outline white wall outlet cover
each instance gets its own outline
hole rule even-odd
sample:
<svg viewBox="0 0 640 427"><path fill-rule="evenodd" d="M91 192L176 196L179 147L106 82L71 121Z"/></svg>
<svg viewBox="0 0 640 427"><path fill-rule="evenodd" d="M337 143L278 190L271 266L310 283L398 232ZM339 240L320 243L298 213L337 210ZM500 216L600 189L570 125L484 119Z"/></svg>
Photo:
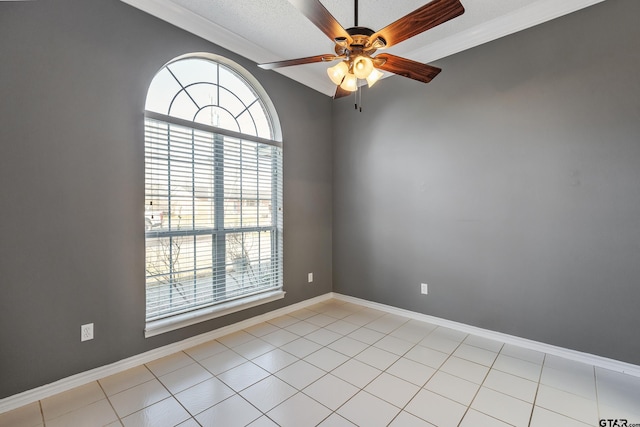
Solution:
<svg viewBox="0 0 640 427"><path fill-rule="evenodd" d="M88 341L86 340L91 340L94 338L94 334L93 330L95 324L91 323L90 324L86 324L81 326L81 342Z"/></svg>
<svg viewBox="0 0 640 427"><path fill-rule="evenodd" d="M313 281L313 273L308 273L308 283L312 283Z"/></svg>
<svg viewBox="0 0 640 427"><path fill-rule="evenodd" d="M424 294L428 294L428 285L426 283L422 283L421 286L421 293Z"/></svg>

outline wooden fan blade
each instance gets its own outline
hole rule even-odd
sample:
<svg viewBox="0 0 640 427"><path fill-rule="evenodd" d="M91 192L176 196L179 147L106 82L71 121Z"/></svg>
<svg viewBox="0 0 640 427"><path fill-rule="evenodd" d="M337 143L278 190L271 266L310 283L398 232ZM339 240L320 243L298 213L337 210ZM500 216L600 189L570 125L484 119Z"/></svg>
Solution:
<svg viewBox="0 0 640 427"><path fill-rule="evenodd" d="M375 60L386 60L382 65L377 65L377 68L402 76L426 83L428 83L440 73L441 69L432 66L389 54L384 53L376 56Z"/></svg>
<svg viewBox="0 0 640 427"><path fill-rule="evenodd" d="M389 25L376 33L370 39L374 40L379 36L385 39L387 47L394 45L443 23L464 13L465 10L459 0L434 0L429 3L419 8Z"/></svg>
<svg viewBox="0 0 640 427"><path fill-rule="evenodd" d="M257 65L261 68L269 70L277 68L306 64L312 63L323 62L323 58L332 58L336 55L324 54L326 55L318 55L309 57L287 60L261 64Z"/></svg>
<svg viewBox="0 0 640 427"><path fill-rule="evenodd" d="M343 37L347 39L349 43L352 41L351 37L341 25L320 2L319 0L288 0L293 5L315 25L326 35L333 41L334 40L339 37Z"/></svg>
<svg viewBox="0 0 640 427"><path fill-rule="evenodd" d="M339 85L338 84L336 91L336 92L333 97L333 99L335 99L347 96L352 94L353 93L349 91L344 89Z"/></svg>

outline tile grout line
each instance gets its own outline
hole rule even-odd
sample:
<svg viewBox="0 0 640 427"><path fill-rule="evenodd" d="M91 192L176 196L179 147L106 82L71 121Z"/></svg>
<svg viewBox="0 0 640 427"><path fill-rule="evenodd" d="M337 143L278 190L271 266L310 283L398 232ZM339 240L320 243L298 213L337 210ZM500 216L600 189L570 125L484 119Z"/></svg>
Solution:
<svg viewBox="0 0 640 427"><path fill-rule="evenodd" d="M325 329L325 326L321 326L317 329L307 334L303 335L299 335L286 329L289 326L292 326L293 324L279 329L286 330L292 333L298 337L293 340L276 347L275 348L293 356L298 360L272 373L268 371L270 375L245 388L244 390L270 377L274 377L279 380L296 390L296 393L280 402L272 408L271 408L266 412L264 412L260 409L256 407L259 412L270 420L277 424L277 422L271 418L267 413L288 401L298 394L302 394L311 399L315 402L321 405L329 410L329 415L321 420L320 423L324 422L328 418L332 415L335 411L318 401L304 392L303 390L315 383L329 374L331 372L327 372L320 368L316 367L324 372L323 375L318 378L311 383L307 385L302 389L299 389L276 375L276 373L281 371L294 364L300 361L304 361L307 363L304 359L310 355L315 353L325 348L328 348L328 345L338 340L332 341L326 345L323 345L318 349L301 358L294 354L289 352L281 347L299 339L304 338L309 334L314 332L320 329ZM300 319L293 316L298 322L295 323L306 321L306 319ZM235 393L239 395L244 399L244 396L240 395L240 392ZM245 399L248 403L255 407L252 403ZM333 322L328 324L334 323L341 319L337 319ZM305 322L317 326L319 326L309 322ZM254 359L261 356L262 355L257 355ZM319 344L314 341L310 340L312 342ZM346 362L346 361L339 365L340 366ZM307 318L307 319L315 316L315 315ZM248 360L253 363L252 361L253 359ZM322 313L315 312L319 314L324 314ZM311 365L315 367L312 363ZM258 417L258 419L262 417ZM251 421L254 422L255 420Z"/></svg>
<svg viewBox="0 0 640 427"><path fill-rule="evenodd" d="M454 352L458 349L464 340L468 335L467 333L465 336L458 344L448 355L447 357L434 372L424 383L412 398L409 402L407 402L401 411L404 411L409 404L419 393L423 389L442 397L454 401L447 397L440 394L424 388L433 377L439 372L441 367L452 357ZM435 328L420 341L416 343L414 347L420 345L418 344L431 335L442 326L439 326ZM420 419L426 422L429 422L417 415L407 411L407 412ZM440 351L435 349L428 347L433 350Z"/></svg>
<svg viewBox="0 0 640 427"><path fill-rule="evenodd" d="M120 417L112 403L103 386L98 379L96 382L102 391L108 403L116 417L118 422L122 425L123 425L123 423Z"/></svg>
<svg viewBox="0 0 640 427"><path fill-rule="evenodd" d="M392 422L405 410L406 406L417 396L424 387L433 376L437 371L438 373L439 368L434 370L434 372L430 377L426 379L422 386L418 386L419 388L413 396L407 402L402 408L398 408L401 410L394 417L391 421ZM388 367L387 369L380 371L382 372L363 387L360 391L362 391L366 392L365 388L374 381L382 375L382 373L386 372L388 373L387 374L404 381L407 381L390 373L387 372L387 371ZM398 360L401 358L414 348L419 345L420 342L425 339L430 335L436 330L439 328L437 327L433 329L424 337L424 338L417 343L414 344L411 348L406 351L400 356ZM390 336L392 332L398 329L404 325L408 323L408 322L409 321L405 322L400 326L394 329L390 332L385 335L385 337ZM373 347L374 347L376 343L382 340L384 338L380 338L380 339L371 344L366 348ZM385 400L377 396L374 397L376 397L384 401L384 402L388 403L397 408L397 406L392 403ZM408 413L426 422L429 422L416 415L409 412ZM445 360L441 365L442 366L448 359L452 354L452 352ZM344 403L340 407L344 406L351 398ZM460 342L456 348L456 349L459 347L461 343ZM357 354L359 354L366 350L367 349L363 350ZM366 328L366 324L361 327ZM428 367L433 369L432 367L425 365L423 365ZM355 358L355 354L354 356L351 358ZM419 362L415 362L418 363L423 364ZM466 337L468 334L464 336Z"/></svg>
<svg viewBox="0 0 640 427"><path fill-rule="evenodd" d="M467 406L467 409L465 409L464 413L458 422L458 426L460 426L460 425L471 409L471 404L472 406L474 399L475 401L477 396L478 398L478 392L479 394L481 389L482 391L482 386L487 379L491 370L495 364L498 359L498 354L499 356L501 351L504 346L504 343L501 344L500 349L501 350L496 353L496 357L495 358L489 367L489 369L482 380L482 381L478 387L478 389L473 395L473 397ZM450 357L453 356L453 352L454 354L459 347L460 349L460 347L464 341L465 340L462 340L456 349L452 352ZM488 414L484 414L486 415L492 418L498 419L494 417L491 417L492 416ZM469 337L469 333L465 338ZM499 420L497 421L501 421L503 420ZM449 360L448 357L447 360ZM472 360L468 361L471 362L471 361Z"/></svg>
<svg viewBox="0 0 640 427"><path fill-rule="evenodd" d="M361 392L367 392L363 389L381 375L384 371L381 370L380 374L379 374L366 384L362 388L357 386L359 391L357 392L352 396L344 402L337 408L334 410L319 402L311 396L304 392L304 389L308 388L308 387L317 382L331 373L332 372L327 372L325 371L323 375L311 383L306 386L301 390L299 390L295 387L293 385L286 383L295 389L298 390L298 393L301 393L326 408L330 411L329 415L322 420L320 421L320 425L323 422L332 415L335 414L340 417L343 418L340 414L337 413L338 410L349 402L356 395ZM378 342L384 338L380 338L373 343L372 344L364 343L368 345L369 346L357 353L352 356L346 355L342 353L338 352L338 353L342 354L346 357L348 357L348 359L334 368L333 370L334 370L341 366L345 364L349 361L354 359L358 354L360 354L367 349L374 346L375 343ZM345 335L338 333L341 337L328 343L324 345L319 349L313 352L306 356L304 357L308 357L309 355L326 348L330 350L335 351L330 348L329 345L348 335L349 334ZM326 329L326 325L327 326L338 321L343 319L336 319L335 321L328 324L319 328L324 329ZM282 402L275 406L278 406L282 404L293 397L293 395ZM357 325L355 325L360 327L355 330L361 329L364 328L367 324L363 325L360 325L362 326ZM377 368L356 359L359 362L368 365L366 366L371 366L372 368L377 369ZM373 319L376 320L384 316L385 315L381 316L377 317L379 318ZM286 351L280 347L277 348L279 348L283 351L287 352ZM397 329L403 325L401 325L397 328L392 330L392 331ZM299 360L304 360L304 358L299 358ZM324 369L316 367L316 368L320 369L324 371ZM356 386L354 384L350 383L352 386ZM388 332L385 336L389 336ZM403 324L407 323L408 322L404 322ZM298 356L294 355L292 355L296 357ZM369 322L366 324L370 323L372 322ZM285 383L287 382L283 380ZM308 335L307 333L305 336ZM347 317L349 316L344 316ZM311 365L314 366L316 365Z"/></svg>
<svg viewBox="0 0 640 427"><path fill-rule="evenodd" d="M190 418L197 422L195 419L195 415L192 415L182 403L176 397L161 380L159 376L151 369L146 364L142 364L153 376L156 381L166 390L170 397L167 397L151 404L121 418L118 416L121 423L124 427L123 419L139 412L141 412L152 406L169 399L172 398L189 414ZM183 353L187 357L194 361L196 365L199 364L193 357L184 351L179 351L173 354ZM177 371L184 367L181 367L162 374L167 375ZM192 387L196 386L204 381L198 383L191 386ZM216 339L211 341L217 341ZM134 387L130 387L128 390ZM152 380L146 382L154 381ZM187 420L181 422L189 421ZM147 382L141 383L143 384Z"/></svg>
<svg viewBox="0 0 640 427"><path fill-rule="evenodd" d="M592 365L594 377L594 384L596 396L596 402L597 416L599 420L603 418L603 416L600 409L601 405L600 404L600 400L598 382L598 376L597 374L596 367Z"/></svg>
<svg viewBox="0 0 640 427"><path fill-rule="evenodd" d="M545 353L545 356L543 360L543 365L541 366L541 370L538 383L538 390L540 386L544 386L557 391L569 394L576 397L588 400L592 400L589 398L571 391L560 389L551 385L545 384L541 382L542 374L549 354ZM596 366L587 364L592 368L594 372L594 386L596 395L596 399L594 402L596 405L596 411L599 417L600 415L599 409L598 392L598 388L596 382L595 370ZM540 408L544 409L548 411L561 416L584 424L584 421L571 416L564 413L558 412L554 410L540 406ZM538 394L536 391L536 399ZM580 361L575 363L581 363ZM535 408L535 402L534 404L534 410Z"/></svg>
<svg viewBox="0 0 640 427"><path fill-rule="evenodd" d="M349 402L357 395L361 392L364 392L370 394L365 389L366 387L378 378L385 372L386 372L386 368L385 370L379 370L382 371L362 387L358 387L359 391L349 398L333 411L336 415L341 416L341 415L337 413L338 410L344 406ZM353 356L349 356L351 357L341 365L338 366L340 366L344 365L346 363L351 360L355 359L355 357L363 352L367 349L371 347L374 347L374 344L380 341L385 337L389 336L390 333L386 333L384 337L377 340L370 344L364 349L357 353ZM377 396L373 396L385 402L390 404L395 407L398 407ZM356 359L356 361L357 361L366 365L375 368L373 369L377 369L377 368L366 363ZM397 416L401 411L402 413L402 408L390 422L391 423ZM363 325L358 329L364 328L366 327L366 323L365 325ZM391 331L392 332L398 329L401 325ZM381 316L374 320L376 320L384 316ZM409 321L402 323L405 324ZM377 331L375 332L379 332L381 331ZM337 366L336 368L333 369L337 369ZM367 323L368 324L372 322Z"/></svg>
<svg viewBox="0 0 640 427"><path fill-rule="evenodd" d="M276 346L276 348L291 355L299 360L282 368L272 373L270 371L270 375L278 379L289 386L297 392L280 402L275 406L268 411L264 412L257 408L261 412L262 416L266 417L270 420L276 424L278 423L266 414L291 399L295 396L300 393L322 406L326 408L329 412L329 414L321 420L318 424L320 424L330 417L334 414L341 416L337 413L337 409L333 410L322 403L318 401L311 396L304 392L304 390L313 384L319 381L331 373L312 364L311 365L323 371L323 375L304 387L303 389L298 389L298 388L277 376L276 373L279 372L296 363L299 361L304 361L307 363L304 359L310 355L315 353L325 348L334 351L336 351L329 348L329 345L347 335L338 334L343 336L325 345L323 345L318 349L312 352L301 358L294 354L289 352L282 347L296 340L291 341L280 346ZM296 339L304 338L308 335L320 329L325 329L328 325L336 322L342 319L336 319L335 321L328 324L324 326L321 326L317 329L309 333L304 335L293 334L298 335ZM349 360L348 358L347 360L333 369L337 369L340 365L341 366ZM296 318L299 322L307 320L305 319L300 319ZM251 385L254 385L265 379L263 379ZM317 326L319 325L314 324L310 322L305 322ZM314 341L310 340L312 342L319 344ZM323 314L322 312L317 314ZM286 328L280 328L285 330ZM310 316L307 318L314 317ZM345 355L343 356L350 357ZM337 352L341 354L343 353ZM248 388L252 386L246 387Z"/></svg>
<svg viewBox="0 0 640 427"><path fill-rule="evenodd" d="M266 417L270 420L277 424L272 418L267 415L267 413L276 407L282 404L297 394L303 392L292 385L281 379L274 374L280 371L291 365L296 362L286 366L275 372L265 371L270 374L266 377L249 385L241 390L236 391L235 389L231 388L229 384L222 380L215 374L207 369L203 366L196 359L196 362L206 370L213 375L213 377L219 380L233 391L232 395L215 404L210 407L205 409L198 414L194 415L191 417L199 424L195 417L235 396L237 396L242 399L257 410L261 415L255 419L250 421L249 425L262 417L262 416ZM248 401L245 397L241 395L241 392L266 379L272 377L274 377L282 381L289 386L295 389L296 393L279 403L273 408L269 409L269 411L264 412L259 408L255 406L252 402ZM243 364L249 362L253 364L259 368L265 370L261 367L252 361L257 358L269 352L264 353L256 356L252 359L247 358L241 354L236 352L233 347L231 347L217 340L215 340L228 349L240 357L246 360ZM278 346L273 346L276 347L272 350L278 349L292 355L298 359L298 361L303 360L297 356L290 353L283 349L282 350L282 346L288 344L288 342ZM262 339L262 337L258 337L243 329L244 332L250 335L256 339L258 339L268 344L274 345ZM273 323L265 322L270 324L280 330L286 330L286 327L281 327ZM230 371L236 367L232 367L220 373L221 374ZM295 339L298 339L304 337L287 330L288 331L299 337ZM299 319L294 316L289 316L296 319L298 321L296 323L303 320ZM275 331L271 333L279 332ZM188 414L190 412L187 410ZM292 340L291 342L296 340ZM216 355L214 354L212 357Z"/></svg>
<svg viewBox="0 0 640 427"><path fill-rule="evenodd" d="M536 392L534 396L532 408L529 420L528 426L530 426L532 421L533 421L533 414L535 410L538 396L540 388L542 376L546 360L548 355L544 353L543 359L539 375L538 374L538 379L536 388Z"/></svg>
<svg viewBox="0 0 640 427"><path fill-rule="evenodd" d="M403 412L407 412L413 416L428 423L428 421L423 419L420 417L410 412L406 411L406 408L411 402L420 392L431 379L439 371L438 367L425 381L418 389L410 399L405 404L391 421L391 423ZM419 341L412 346L408 351L404 353L403 357L410 351L419 345L420 342L425 339L434 332L434 331L438 329L437 327L433 329ZM450 355L439 365L441 366L445 363L451 355ZM419 361L415 363L420 363ZM392 373L388 375L393 375ZM428 366L431 368L433 367ZM411 360L413 359L408 359Z"/></svg>
<svg viewBox="0 0 640 427"><path fill-rule="evenodd" d="M38 400L38 403L43 427L46 425L44 415L44 411L42 405L42 400Z"/></svg>

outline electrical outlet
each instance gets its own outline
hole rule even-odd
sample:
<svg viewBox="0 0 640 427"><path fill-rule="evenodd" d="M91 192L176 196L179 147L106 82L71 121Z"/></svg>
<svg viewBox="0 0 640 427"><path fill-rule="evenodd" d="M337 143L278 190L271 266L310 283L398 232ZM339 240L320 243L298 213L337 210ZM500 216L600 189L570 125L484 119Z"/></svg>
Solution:
<svg viewBox="0 0 640 427"><path fill-rule="evenodd" d="M312 273L308 273L308 283L312 283L313 281L313 273L311 272Z"/></svg>
<svg viewBox="0 0 640 427"><path fill-rule="evenodd" d="M94 337L94 325L95 324L91 323L90 324L86 324L81 326L81 342L87 341L88 340L92 340Z"/></svg>
<svg viewBox="0 0 640 427"><path fill-rule="evenodd" d="M424 294L428 294L428 285L426 283L422 283L421 286L421 293Z"/></svg>

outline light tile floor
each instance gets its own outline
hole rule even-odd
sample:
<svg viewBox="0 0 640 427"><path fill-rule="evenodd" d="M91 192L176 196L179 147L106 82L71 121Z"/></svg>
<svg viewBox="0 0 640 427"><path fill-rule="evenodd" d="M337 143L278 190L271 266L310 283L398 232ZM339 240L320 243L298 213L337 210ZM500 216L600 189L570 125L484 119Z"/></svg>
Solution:
<svg viewBox="0 0 640 427"><path fill-rule="evenodd" d="M364 426L463 426L599 426L599 419L627 419L629 424L640 423L640 378L630 376L399 316L337 300L330 300L241 331L0 415L0 426L25 427L48 426L154 426L253 426Z"/></svg>

